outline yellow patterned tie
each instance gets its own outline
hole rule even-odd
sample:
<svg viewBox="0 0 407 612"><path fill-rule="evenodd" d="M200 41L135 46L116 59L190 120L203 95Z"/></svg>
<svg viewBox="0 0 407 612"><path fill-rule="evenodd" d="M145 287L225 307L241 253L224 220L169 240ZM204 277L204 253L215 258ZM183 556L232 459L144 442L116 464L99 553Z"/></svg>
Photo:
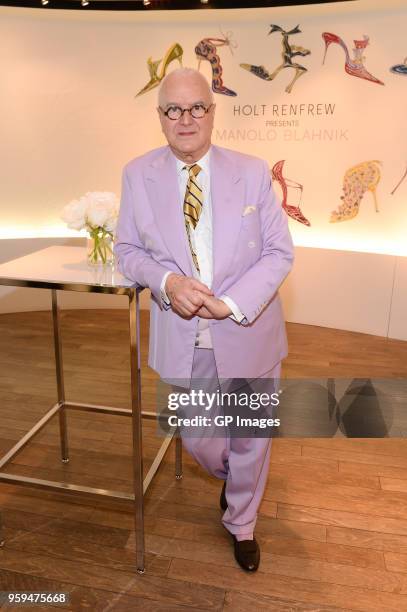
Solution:
<svg viewBox="0 0 407 612"><path fill-rule="evenodd" d="M192 246L191 239L191 229L195 229L200 217L202 211L203 199L202 190L196 182L196 178L201 171L201 167L197 164L183 167L188 170L189 174L184 201L184 205L183 207L185 224L191 253L194 264L199 273L199 267L197 257Z"/></svg>

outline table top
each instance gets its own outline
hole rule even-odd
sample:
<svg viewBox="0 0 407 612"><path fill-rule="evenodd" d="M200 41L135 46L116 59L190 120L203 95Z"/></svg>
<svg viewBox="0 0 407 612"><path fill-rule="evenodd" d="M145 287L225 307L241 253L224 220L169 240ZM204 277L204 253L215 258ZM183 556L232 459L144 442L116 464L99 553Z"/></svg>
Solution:
<svg viewBox="0 0 407 612"><path fill-rule="evenodd" d="M52 246L7 262L0 265L0 285L48 288L67 290L105 293L128 294L135 288L136 284L119 273L116 266L93 266L88 264L86 260L86 248L82 246Z"/></svg>

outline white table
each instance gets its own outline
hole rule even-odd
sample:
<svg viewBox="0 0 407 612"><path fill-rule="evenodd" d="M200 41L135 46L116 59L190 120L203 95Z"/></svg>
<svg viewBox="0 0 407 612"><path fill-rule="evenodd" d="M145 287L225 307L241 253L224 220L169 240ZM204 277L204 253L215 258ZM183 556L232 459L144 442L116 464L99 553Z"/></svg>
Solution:
<svg viewBox="0 0 407 612"><path fill-rule="evenodd" d="M0 285L47 289L51 291L57 392L57 401L48 411L0 460L0 482L3 482L65 492L132 500L134 509L136 552L136 565L138 573L144 573L144 518L143 507L144 495L151 481L158 469L175 432L173 429L164 440L143 482L142 437L142 417L156 419L156 412L142 411L141 400L140 344L139 315L139 295L143 288L139 287L121 275L113 266L101 267L89 266L86 261L86 252L84 247L52 246L0 265ZM62 352L59 324L58 290L127 295L129 300L129 326L131 385L131 409L72 402L65 399ZM64 463L69 462L68 433L66 418L66 409L105 413L132 417L133 451L132 455L134 482L134 493L128 494L121 492L15 475L1 471L48 422L53 416L58 415L60 428L61 458ZM175 469L176 478L182 478L181 441L177 437ZM0 548L6 541L3 533L0 515Z"/></svg>

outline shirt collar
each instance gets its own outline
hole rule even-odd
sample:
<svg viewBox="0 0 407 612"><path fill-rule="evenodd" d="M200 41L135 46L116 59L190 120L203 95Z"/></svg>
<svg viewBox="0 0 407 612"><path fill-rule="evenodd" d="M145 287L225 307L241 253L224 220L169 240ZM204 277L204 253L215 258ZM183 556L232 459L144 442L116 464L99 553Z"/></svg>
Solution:
<svg viewBox="0 0 407 612"><path fill-rule="evenodd" d="M205 155L200 159L195 162L197 164L201 167L202 171L203 171L208 175L209 175L210 153L211 149L209 149ZM180 161L177 157L176 159L177 169L177 173L180 175L183 169L187 164L181 160Z"/></svg>

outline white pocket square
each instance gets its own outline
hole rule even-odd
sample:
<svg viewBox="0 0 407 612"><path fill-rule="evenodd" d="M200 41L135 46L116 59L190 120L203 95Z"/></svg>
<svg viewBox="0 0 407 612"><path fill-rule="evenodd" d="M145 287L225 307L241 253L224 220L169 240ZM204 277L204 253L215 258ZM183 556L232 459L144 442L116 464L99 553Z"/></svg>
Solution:
<svg viewBox="0 0 407 612"><path fill-rule="evenodd" d="M243 211L242 217L243 215L243 217L254 212L256 210L256 206L246 206Z"/></svg>

